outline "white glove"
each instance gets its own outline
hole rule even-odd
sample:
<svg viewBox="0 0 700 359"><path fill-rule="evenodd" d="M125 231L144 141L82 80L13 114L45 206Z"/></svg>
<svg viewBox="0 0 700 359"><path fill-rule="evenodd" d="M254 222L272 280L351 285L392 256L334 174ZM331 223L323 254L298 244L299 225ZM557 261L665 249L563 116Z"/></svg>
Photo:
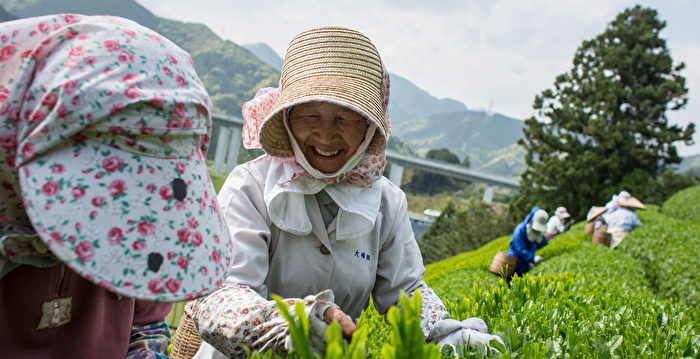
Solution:
<svg viewBox="0 0 700 359"><path fill-rule="evenodd" d="M538 255L535 255L534 258L534 263L538 263L542 261L543 259L543 257Z"/></svg>
<svg viewBox="0 0 700 359"><path fill-rule="evenodd" d="M473 317L460 322L453 319L446 319L437 322L428 335L427 342L436 341L439 348L444 345L451 345L456 352L456 344L461 343L472 348L476 347L476 342L481 342L487 349L492 349L488 342L495 339L503 344L502 340L499 336L488 334L488 329L486 323L480 318Z"/></svg>

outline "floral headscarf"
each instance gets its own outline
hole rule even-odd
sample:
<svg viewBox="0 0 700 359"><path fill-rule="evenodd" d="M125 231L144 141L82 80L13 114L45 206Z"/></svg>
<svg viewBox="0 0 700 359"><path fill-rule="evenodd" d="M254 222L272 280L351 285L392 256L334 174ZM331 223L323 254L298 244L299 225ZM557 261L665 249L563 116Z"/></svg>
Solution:
<svg viewBox="0 0 700 359"><path fill-rule="evenodd" d="M0 275L20 264L47 265L59 260L90 281L122 295L156 301L178 301L192 298L214 290L221 282L231 259L231 245L228 230L221 217L205 161L210 125L210 101L188 54L160 35L131 21L117 17L62 14L0 23L0 178L3 188L0 195Z"/></svg>

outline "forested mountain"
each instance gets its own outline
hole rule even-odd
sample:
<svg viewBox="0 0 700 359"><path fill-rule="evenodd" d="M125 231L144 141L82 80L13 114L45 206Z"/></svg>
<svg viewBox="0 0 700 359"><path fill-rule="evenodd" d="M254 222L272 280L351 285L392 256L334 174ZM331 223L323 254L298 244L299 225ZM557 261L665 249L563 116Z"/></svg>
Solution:
<svg viewBox="0 0 700 359"><path fill-rule="evenodd" d="M468 154L473 168L478 169L493 160L504 159L510 154L518 152L518 146L513 144L522 136L522 122L515 119L498 114L490 114L483 112L466 110L457 112L434 114L399 124L394 127L394 133L401 138L419 153L423 153L431 148L447 148L461 158ZM496 173L507 175L515 175L520 174L502 170L514 168L512 164L500 166L493 163L489 166L494 169L501 168Z"/></svg>
<svg viewBox="0 0 700 359"><path fill-rule="evenodd" d="M691 173L697 176L700 176L700 155L694 155L692 156L684 157L681 162L679 167L677 171L681 173L687 173L685 172Z"/></svg>
<svg viewBox="0 0 700 359"><path fill-rule="evenodd" d="M18 17L25 17L67 12L95 15L106 14L129 18L162 34L190 53L197 70L212 98L216 111L239 116L242 104L253 96L259 87L275 86L279 80L279 72L261 61L247 50L231 41L223 40L215 34L205 25L181 22L158 17L133 0L0 0L0 6Z"/></svg>
<svg viewBox="0 0 700 359"><path fill-rule="evenodd" d="M16 16L8 12L2 7L0 5L0 22L9 21L17 18L16 17Z"/></svg>
<svg viewBox="0 0 700 359"><path fill-rule="evenodd" d="M8 18L33 16L65 12L89 14L111 14L131 19L155 30L167 37L191 54L196 68L213 100L215 111L240 116L241 104L253 97L258 88L278 85L282 58L264 43L240 46L231 41L222 39L205 25L177 21L158 17L133 0L0 0L0 5L12 14L0 15ZM522 154L514 144L521 135L521 122L504 116L469 110L463 103L447 98L438 99L397 74L392 73L390 111L392 118L392 133L398 141L389 145L408 153L413 151L423 155L430 149L447 148L462 159L466 155L470 156L471 167L513 177L518 176L523 167Z"/></svg>

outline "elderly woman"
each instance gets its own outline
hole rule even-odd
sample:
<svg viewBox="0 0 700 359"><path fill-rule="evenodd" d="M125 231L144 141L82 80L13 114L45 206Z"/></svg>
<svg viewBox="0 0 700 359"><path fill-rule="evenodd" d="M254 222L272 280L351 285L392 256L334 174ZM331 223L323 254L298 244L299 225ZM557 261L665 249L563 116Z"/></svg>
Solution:
<svg viewBox="0 0 700 359"><path fill-rule="evenodd" d="M420 293L423 302L421 324L426 338L439 321L449 318L444 305L422 280L425 270L409 221L405 194L383 176L386 142L389 135L389 77L373 44L365 35L349 29L331 27L310 30L297 35L290 43L283 67L280 88L260 90L254 99L244 105L244 143L249 147L261 146L266 155L236 167L228 177L219 194L219 200L234 241L235 255L224 286L194 306L194 320L204 341L196 358L243 355L244 348L283 350L290 348L286 321L280 316L270 294L281 295L289 304L302 300L311 319L328 323L337 319L348 338L355 329L354 320L368 307L371 295L378 312L384 313L397 302L400 292ZM469 339L486 343L497 337L488 334L484 322L477 318L454 327L453 336L466 343ZM312 330L311 336L324 336Z"/></svg>
<svg viewBox="0 0 700 359"><path fill-rule="evenodd" d="M189 55L164 37L129 20L115 17L60 14L0 23L0 184L0 319L0 356L7 358L166 358L170 334L164 319L172 305L166 302L187 300L212 291L220 285L231 258L229 234L218 208L204 158L208 140L210 99L196 74Z"/></svg>

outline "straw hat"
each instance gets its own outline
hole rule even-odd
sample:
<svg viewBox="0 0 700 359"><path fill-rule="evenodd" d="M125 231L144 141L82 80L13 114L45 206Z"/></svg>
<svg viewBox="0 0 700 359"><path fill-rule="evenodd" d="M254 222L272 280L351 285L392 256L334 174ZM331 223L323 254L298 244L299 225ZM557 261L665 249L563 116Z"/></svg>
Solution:
<svg viewBox="0 0 700 359"><path fill-rule="evenodd" d="M625 200L618 203L620 204L617 204L621 207L627 207L646 210L646 206L640 201L634 197L630 197Z"/></svg>
<svg viewBox="0 0 700 359"><path fill-rule="evenodd" d="M587 222L590 222L594 220L594 219L602 214L607 211L607 207L599 207L593 206L589 211L587 217Z"/></svg>
<svg viewBox="0 0 700 359"><path fill-rule="evenodd" d="M388 133L386 114L388 103L388 75L384 70L380 55L368 37L357 31L338 27L326 27L309 30L298 34L291 42L286 54L281 76L281 93L268 116L263 121L260 131L260 144L267 154L277 157L294 157L291 143L284 125L284 111L298 104L319 101L329 102L352 109L374 123L378 128L367 151L372 151L385 144Z"/></svg>

